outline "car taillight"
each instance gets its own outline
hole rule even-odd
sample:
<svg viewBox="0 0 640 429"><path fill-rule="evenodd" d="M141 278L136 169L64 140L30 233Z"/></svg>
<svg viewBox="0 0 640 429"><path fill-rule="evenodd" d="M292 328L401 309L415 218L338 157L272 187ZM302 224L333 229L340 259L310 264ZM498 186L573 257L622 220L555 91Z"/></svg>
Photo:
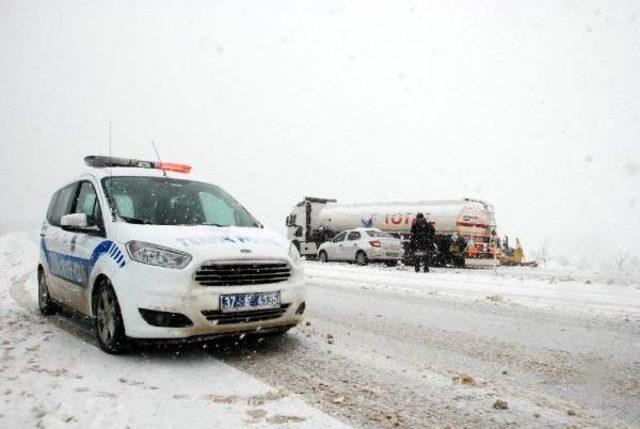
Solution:
<svg viewBox="0 0 640 429"><path fill-rule="evenodd" d="M369 243L371 246L372 247L377 247L377 248L381 247L381 242L378 240L373 240L369 241Z"/></svg>

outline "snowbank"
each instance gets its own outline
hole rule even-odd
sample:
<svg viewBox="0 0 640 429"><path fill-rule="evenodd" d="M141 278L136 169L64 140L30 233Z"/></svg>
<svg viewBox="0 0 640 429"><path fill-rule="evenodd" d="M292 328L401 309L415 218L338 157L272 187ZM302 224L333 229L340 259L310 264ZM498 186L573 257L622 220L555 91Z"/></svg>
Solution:
<svg viewBox="0 0 640 429"><path fill-rule="evenodd" d="M507 304L550 309L562 311L584 312L619 317L640 316L640 277L618 272L584 271L572 268L553 268L502 267L488 270L452 269L434 269L428 274L415 274L411 267L389 268L378 265L363 267L335 263L325 264L308 261L306 273L308 284L324 284L330 279L332 286L374 288L392 293L435 295L444 299L493 301Z"/></svg>

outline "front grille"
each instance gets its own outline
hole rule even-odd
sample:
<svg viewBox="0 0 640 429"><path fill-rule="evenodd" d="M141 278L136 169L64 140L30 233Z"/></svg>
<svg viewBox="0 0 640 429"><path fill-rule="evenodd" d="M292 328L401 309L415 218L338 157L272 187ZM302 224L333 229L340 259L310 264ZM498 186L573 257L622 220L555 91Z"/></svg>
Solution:
<svg viewBox="0 0 640 429"><path fill-rule="evenodd" d="M202 265L196 272L195 279L198 283L204 286L233 286L246 285L267 284L281 282L288 280L290 276L290 269L288 263L262 263L258 262L240 263L215 263Z"/></svg>
<svg viewBox="0 0 640 429"><path fill-rule="evenodd" d="M253 322L274 319L282 316L289 306L291 304L283 304L280 308L259 310L248 311L227 313L223 313L218 310L206 311L202 311L203 316L205 316L208 321L217 322L218 325Z"/></svg>

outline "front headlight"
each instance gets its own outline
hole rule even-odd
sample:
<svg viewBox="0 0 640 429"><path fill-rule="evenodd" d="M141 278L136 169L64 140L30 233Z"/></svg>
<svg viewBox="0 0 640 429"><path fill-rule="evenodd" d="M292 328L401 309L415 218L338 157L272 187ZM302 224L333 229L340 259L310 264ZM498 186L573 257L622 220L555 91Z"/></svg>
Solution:
<svg viewBox="0 0 640 429"><path fill-rule="evenodd" d="M301 257L300 252L299 252L297 247L292 243L290 243L289 252L288 250L289 255L293 262L297 264L301 261Z"/></svg>
<svg viewBox="0 0 640 429"><path fill-rule="evenodd" d="M189 254L177 250L154 244L134 240L126 243L127 250L131 258L135 261L145 264L167 268L182 269L188 265L192 258Z"/></svg>

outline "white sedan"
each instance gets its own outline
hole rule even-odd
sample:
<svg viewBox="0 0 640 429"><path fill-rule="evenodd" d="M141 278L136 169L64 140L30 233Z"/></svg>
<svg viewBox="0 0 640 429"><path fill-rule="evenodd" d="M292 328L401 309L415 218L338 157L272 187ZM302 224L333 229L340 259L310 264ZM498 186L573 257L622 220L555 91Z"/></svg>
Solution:
<svg viewBox="0 0 640 429"><path fill-rule="evenodd" d="M359 265L365 265L370 261L381 261L390 265L396 265L398 261L402 259L404 251L401 240L391 235L374 228L359 228L341 232L330 241L324 243L319 247L318 254L319 259L323 262L332 261L351 261L355 262Z"/></svg>

